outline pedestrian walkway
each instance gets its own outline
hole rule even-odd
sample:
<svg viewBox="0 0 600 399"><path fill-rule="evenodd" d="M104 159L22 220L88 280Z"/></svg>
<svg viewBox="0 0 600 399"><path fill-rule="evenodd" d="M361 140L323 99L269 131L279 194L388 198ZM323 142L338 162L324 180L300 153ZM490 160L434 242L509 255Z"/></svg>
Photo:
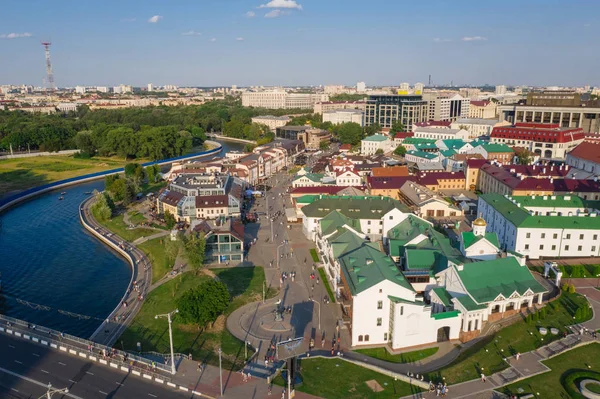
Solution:
<svg viewBox="0 0 600 399"><path fill-rule="evenodd" d="M149 236L143 237L141 237L133 241L133 245L138 245L143 243L147 241L162 237L169 235L170 233L171 232L162 230L158 229L155 229L159 231L158 232Z"/></svg>

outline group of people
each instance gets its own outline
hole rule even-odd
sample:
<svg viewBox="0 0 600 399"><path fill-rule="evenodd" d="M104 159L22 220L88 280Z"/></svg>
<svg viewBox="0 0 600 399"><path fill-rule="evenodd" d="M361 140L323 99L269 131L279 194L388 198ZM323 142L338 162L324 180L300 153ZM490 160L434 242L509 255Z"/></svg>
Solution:
<svg viewBox="0 0 600 399"><path fill-rule="evenodd" d="M429 391L430 393L435 392L436 392L436 396L438 396L445 397L447 394L449 390L446 384L447 383L438 383L436 386L434 383L430 382Z"/></svg>

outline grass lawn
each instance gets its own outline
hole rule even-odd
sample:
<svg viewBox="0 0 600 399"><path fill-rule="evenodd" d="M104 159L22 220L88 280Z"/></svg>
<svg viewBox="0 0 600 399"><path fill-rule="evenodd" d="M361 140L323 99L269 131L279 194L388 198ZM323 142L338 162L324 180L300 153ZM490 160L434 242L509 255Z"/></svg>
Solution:
<svg viewBox="0 0 600 399"><path fill-rule="evenodd" d="M562 332L566 331L565 326L586 320L574 320L573 318L579 305L587 304L587 300L579 294L562 293L561 297L545 307L547 311L546 319L529 325L523 319L500 330L494 335L485 338L464 352L450 365L429 374L428 378L439 382L443 377L449 385L477 378L479 377L482 369L487 376L507 368L507 364L503 361L504 357L513 355L518 352L523 353L533 350L560 338L561 334L554 336L549 334L544 337L539 334L538 327L557 328Z"/></svg>
<svg viewBox="0 0 600 399"><path fill-rule="evenodd" d="M319 257L315 248L311 248L310 251L311 256L313 260L313 262L319 262Z"/></svg>
<svg viewBox="0 0 600 399"><path fill-rule="evenodd" d="M569 398L571 397L564 388L562 383L569 374L578 371L589 371L588 366L591 366L591 371L596 371L600 369L600 343L592 343L566 352L544 362L542 362L552 370L550 371L512 384L499 389L499 391L509 394L521 394L523 395L531 393L535 394L539 393L539 398ZM520 388L523 393L518 393Z"/></svg>
<svg viewBox="0 0 600 399"><path fill-rule="evenodd" d="M302 392L329 399L350 399L375 398L390 399L410 395L421 391L420 389L402 381L397 381L393 378L340 359L331 359L315 358L313 359L301 359L300 364L300 371L303 382L297 389ZM367 385L367 381L376 381L383 390L377 393ZM273 383L284 387L284 379L279 375Z"/></svg>
<svg viewBox="0 0 600 399"><path fill-rule="evenodd" d="M149 236L156 233L156 231L151 229L143 228L128 229L128 226L124 223L122 214L115 216L111 219L106 221L100 221L96 215L92 212L97 221L103 226L107 229L116 234L128 242L132 242L138 238L143 237Z"/></svg>
<svg viewBox="0 0 600 399"><path fill-rule="evenodd" d="M172 269L175 259L168 256L165 250L166 241L169 237L160 237L145 242L139 245L138 248L145 252L152 264L152 283L156 282L166 275ZM169 245L175 245L175 242L169 242Z"/></svg>
<svg viewBox="0 0 600 399"><path fill-rule="evenodd" d="M169 342L167 321L163 319L156 320L153 316L173 311L176 307L176 300L187 290L194 287L211 278L208 274L202 273L198 275L193 272L187 272L160 286L150 293L140 311L131 324L118 340L115 346L119 346L122 340L126 350L136 350L136 343L141 341L142 351L156 351L162 353L169 353ZM209 328L200 329L196 326L181 324L175 316L173 323L173 339L175 352L187 354L192 352L194 359L200 359L214 365L218 365L217 349L221 347L223 351L223 362L225 367L229 368L236 364L240 365L244 356L244 343L230 334L225 327L225 317L219 318L215 324ZM263 267L241 268L211 269L221 281L227 285L232 298L230 305L226 311L226 316L238 307L250 302L256 301L262 298L262 287L265 280ZM274 295L276 291L270 290L269 297Z"/></svg>
<svg viewBox="0 0 600 399"><path fill-rule="evenodd" d="M321 280L325 286L326 289L330 300L333 304L335 301L335 297L331 288L324 269L322 268L318 268L319 273L321 278Z"/></svg>
<svg viewBox="0 0 600 399"><path fill-rule="evenodd" d="M129 220L133 223L137 225L142 223L147 222L147 220L142 213L141 213L137 211L131 211L133 212L128 212Z"/></svg>
<svg viewBox="0 0 600 399"><path fill-rule="evenodd" d="M394 355L389 353L385 348L379 348L357 349L355 352L369 356L378 359L393 363L412 363L426 358L435 354L440 349L437 347L430 348L427 348L420 350L403 353Z"/></svg>
<svg viewBox="0 0 600 399"><path fill-rule="evenodd" d="M563 278L596 278L600 273L600 265L596 264L583 264L581 265L559 265L559 270L563 272ZM545 273L544 272L544 266L529 266L530 270L535 271L541 274ZM552 272L549 272L551 276L555 276Z"/></svg>
<svg viewBox="0 0 600 399"><path fill-rule="evenodd" d="M127 161L115 157L109 158L96 157L88 159L78 159L71 156L42 156L38 157L0 160L0 193L8 193L25 190L29 188L56 181L124 166Z"/></svg>

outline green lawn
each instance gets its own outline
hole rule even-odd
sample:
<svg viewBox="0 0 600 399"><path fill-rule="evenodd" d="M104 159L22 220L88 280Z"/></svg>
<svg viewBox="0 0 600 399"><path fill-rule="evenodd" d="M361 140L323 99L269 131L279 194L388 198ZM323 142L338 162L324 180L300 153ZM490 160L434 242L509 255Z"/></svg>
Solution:
<svg viewBox="0 0 600 399"><path fill-rule="evenodd" d="M379 348L357 349L355 352L392 363L410 363L419 361L435 354L440 349L437 347L430 348L427 348L420 350L403 353L394 355L389 353L385 348Z"/></svg>
<svg viewBox="0 0 600 399"><path fill-rule="evenodd" d="M126 350L136 350L136 343L141 341L142 351L155 351L163 353L169 353L169 342L167 321L163 319L156 320L153 316L173 311L176 307L176 300L187 290L194 287L211 278L205 274L198 275L193 272L187 272L160 286L150 293L140 311L131 324L119 339L115 345L120 347L121 340ZM224 326L224 320L220 320L213 326L207 329L201 329L196 326L182 324L175 318L173 325L173 339L175 352L187 354L192 352L194 359L200 359L214 365L218 365L218 356L216 352L220 346L223 351L223 364L228 368L243 361L244 353L244 344L229 333ZM241 268L211 269L221 281L227 285L233 299L225 314L229 314L238 307L262 298L262 287L265 280L263 267ZM275 291L268 292L269 297L274 295Z"/></svg>
<svg viewBox="0 0 600 399"><path fill-rule="evenodd" d="M311 248L310 251L311 256L313 260L313 262L319 262L319 257L316 249L315 248Z"/></svg>
<svg viewBox="0 0 600 399"><path fill-rule="evenodd" d="M111 219L106 221L101 221L94 215L97 221L107 229L127 241L132 242L138 238L142 237L146 237L156 233L157 231L151 229L143 228L128 229L128 226L124 223L122 214L115 216Z"/></svg>
<svg viewBox="0 0 600 399"><path fill-rule="evenodd" d="M324 269L322 268L318 268L319 273L321 277L321 280L325 286L326 289L330 300L333 304L335 301L335 297L331 288Z"/></svg>
<svg viewBox="0 0 600 399"><path fill-rule="evenodd" d="M540 398L572 398L563 387L563 382L568 375L577 371L596 371L600 370L600 343L592 343L566 352L544 362L542 362L552 370L549 372L528 378L507 386L498 390L507 394L519 394L524 395L532 393Z"/></svg>
<svg viewBox="0 0 600 399"><path fill-rule="evenodd" d="M160 237L145 242L139 245L138 248L145 252L152 264L152 283L154 283L162 278L169 272L170 272L174 264L176 257L169 257L165 248L166 245L176 245L176 242L167 242L170 237Z"/></svg>
<svg viewBox="0 0 600 399"><path fill-rule="evenodd" d="M300 371L303 383L296 389L302 392L329 399L351 399L374 398L390 399L410 395L421 391L419 387L414 387L407 383L379 373L339 359L331 359L315 358L313 359L302 359L300 363ZM383 390L379 392L375 392L367 385L367 381L376 381ZM274 380L274 384L284 386L283 378L279 376Z"/></svg>
<svg viewBox="0 0 600 399"><path fill-rule="evenodd" d="M143 214L137 211L131 211L133 212L128 212L129 219L133 224L137 225L142 223L147 222L147 220Z"/></svg>
<svg viewBox="0 0 600 399"><path fill-rule="evenodd" d="M0 193L6 194L23 190L56 181L96 172L122 167L127 161L117 158L106 158L96 157L88 159L81 159L70 156L42 156L40 157L24 158L0 160Z"/></svg>
<svg viewBox="0 0 600 399"><path fill-rule="evenodd" d="M547 312L546 318L533 324L528 324L522 320L500 330L493 336L487 337L462 353L452 364L429 374L428 378L439 382L443 377L448 384L453 384L478 378L482 369L487 376L507 368L507 364L503 361L504 357L513 355L518 352L523 353L533 350L560 338L561 334L557 336L549 335L542 337L539 333L537 327L558 328L561 332L566 331L565 326L586 320L575 320L574 318L577 307L583 304L587 304L587 300L579 294L562 293L560 298L546 306Z"/></svg>
<svg viewBox="0 0 600 399"><path fill-rule="evenodd" d="M600 265L596 264L583 264L581 265L559 265L559 270L563 272L563 278L596 278L600 273ZM532 271L536 271L541 274L545 273L544 272L544 266L528 266ZM555 275L550 271L551 276Z"/></svg>

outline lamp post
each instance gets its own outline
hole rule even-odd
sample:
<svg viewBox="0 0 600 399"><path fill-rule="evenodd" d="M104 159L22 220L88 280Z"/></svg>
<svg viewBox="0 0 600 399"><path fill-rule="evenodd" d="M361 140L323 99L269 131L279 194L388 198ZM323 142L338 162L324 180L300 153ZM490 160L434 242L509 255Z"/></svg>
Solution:
<svg viewBox="0 0 600 399"><path fill-rule="evenodd" d="M53 389L51 383L48 383L47 390L46 394L41 396L39 399L41 399L45 397L47 399L51 399L53 394L58 393L65 394L69 392L69 390L67 387L62 389Z"/></svg>
<svg viewBox="0 0 600 399"><path fill-rule="evenodd" d="M156 315L154 319L158 319L160 317L167 317L169 330L170 347L171 355L171 372L173 375L177 372L176 371L174 356L173 341L172 332L172 322L171 315L178 313L178 308L173 311L165 314Z"/></svg>
<svg viewBox="0 0 600 399"><path fill-rule="evenodd" d="M285 239L277 248L277 269L281 268L280 267L280 261L281 257L279 253L281 247L285 245Z"/></svg>
<svg viewBox="0 0 600 399"><path fill-rule="evenodd" d="M312 300L312 301L318 305L318 313L319 311L318 318L318 329L321 330L321 318L320 303L319 301L315 301L314 296Z"/></svg>
<svg viewBox="0 0 600 399"><path fill-rule="evenodd" d="M220 347L218 351L219 357L219 365L220 383L220 390L221 398L223 395L223 387L222 370L221 372L222 366L222 350Z"/></svg>

